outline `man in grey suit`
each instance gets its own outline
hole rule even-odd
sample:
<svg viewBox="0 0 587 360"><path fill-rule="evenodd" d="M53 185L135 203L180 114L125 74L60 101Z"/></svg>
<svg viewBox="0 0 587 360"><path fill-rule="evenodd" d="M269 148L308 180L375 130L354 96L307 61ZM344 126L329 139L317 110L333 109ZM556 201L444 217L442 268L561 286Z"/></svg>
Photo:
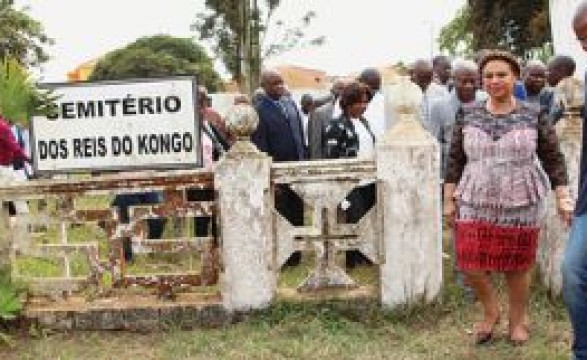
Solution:
<svg viewBox="0 0 587 360"><path fill-rule="evenodd" d="M333 117L335 110L338 105L338 98L344 86L344 82L338 78L333 84L331 90L331 95L332 99L326 103L320 106L310 113L308 124L308 141L309 155L310 159L325 159L325 150L323 142L324 128Z"/></svg>

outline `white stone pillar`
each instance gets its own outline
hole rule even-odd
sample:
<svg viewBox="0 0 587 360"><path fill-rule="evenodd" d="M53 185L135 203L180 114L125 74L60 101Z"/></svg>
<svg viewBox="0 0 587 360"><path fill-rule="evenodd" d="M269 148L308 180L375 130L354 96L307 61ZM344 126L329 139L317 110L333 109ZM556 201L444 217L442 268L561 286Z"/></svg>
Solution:
<svg viewBox="0 0 587 360"><path fill-rule="evenodd" d="M440 152L438 143L428 132L424 130L417 119L419 89L412 83L404 82L395 103L399 120L385 135L383 141L378 144L376 156L377 177L379 182L378 202L381 207L383 220L383 248L385 261L380 270L381 300L384 306L394 306L413 303L420 300L429 302L436 298L441 288L442 280L442 239L440 185Z"/></svg>
<svg viewBox="0 0 587 360"><path fill-rule="evenodd" d="M537 256L537 262L541 280L551 295L556 297L560 295L562 290L562 281L561 266L569 234L569 229L560 219L557 213L554 195L551 191L549 198L549 204L546 218L542 227ZM558 88L565 88L564 95L568 110L563 118L557 123L556 128L561 150L565 157L569 179L569 188L572 199L577 200L579 168L581 150L582 126L583 122L579 112L583 102L582 96L583 90L582 84L576 80L572 79L560 84Z"/></svg>
<svg viewBox="0 0 587 360"><path fill-rule="evenodd" d="M276 277L273 272L272 261L271 201L269 187L271 160L268 156L258 151L253 144L248 141L248 136L254 129L258 120L254 109L247 105L239 105L229 111L227 121L230 129L237 134L239 140L215 167L215 187L218 192L219 218L221 239L223 272L221 278L221 289L224 307L230 311L243 311L267 307L272 301L276 288Z"/></svg>

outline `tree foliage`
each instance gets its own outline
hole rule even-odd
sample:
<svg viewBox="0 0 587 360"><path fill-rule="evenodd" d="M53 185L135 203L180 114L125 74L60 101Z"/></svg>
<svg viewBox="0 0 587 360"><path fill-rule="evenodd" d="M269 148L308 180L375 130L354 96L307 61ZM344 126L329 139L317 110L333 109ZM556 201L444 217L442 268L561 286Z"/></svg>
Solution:
<svg viewBox="0 0 587 360"><path fill-rule="evenodd" d="M245 89L244 82L248 77L248 92L256 87L256 82L263 61L272 56L279 55L296 47L321 45L325 41L323 37L307 39L304 29L311 24L316 15L314 11L308 11L300 20L299 24L293 25L274 18L275 10L280 6L281 0L205 0L206 11L198 14L193 29L197 31L199 39L210 42L214 51L218 55L233 78Z"/></svg>
<svg viewBox="0 0 587 360"><path fill-rule="evenodd" d="M441 49L455 55L469 54L481 49L496 48L506 49L522 57L537 48L543 48L551 39L548 0L468 0L467 4L459 11L454 19L441 30L439 41Z"/></svg>
<svg viewBox="0 0 587 360"><path fill-rule="evenodd" d="M468 27L470 22L470 8L466 5L459 10L454 18L445 26L441 29L438 40L440 50L446 52L452 56L470 56L473 50L473 36Z"/></svg>
<svg viewBox="0 0 587 360"><path fill-rule="evenodd" d="M53 40L48 37L44 32L42 24L30 17L27 13L27 8L20 10L14 9L14 0L0 0L0 58L4 59L9 56L15 59L20 63L26 66L37 66L49 59L43 47L44 46L53 44Z"/></svg>
<svg viewBox="0 0 587 360"><path fill-rule="evenodd" d="M24 290L24 288L12 282L9 268L4 267L0 269L0 322L3 326L0 329L0 346L7 345L12 345L12 337L6 332L6 327L9 321L15 320L22 311L24 307L22 301L21 303L20 295Z"/></svg>
<svg viewBox="0 0 587 360"><path fill-rule="evenodd" d="M8 57L0 61L0 112L4 117L21 124L26 124L32 116L39 115L46 115L51 108L50 105L56 99L50 91L38 89L26 68L15 59Z"/></svg>
<svg viewBox="0 0 587 360"><path fill-rule="evenodd" d="M112 80L134 78L143 78L182 75L197 75L199 81L211 91L217 91L221 86L221 79L214 69L212 61L203 48L191 39L173 37L166 35L157 35L155 36L141 38L123 48L112 51L99 61L90 76L90 80Z"/></svg>

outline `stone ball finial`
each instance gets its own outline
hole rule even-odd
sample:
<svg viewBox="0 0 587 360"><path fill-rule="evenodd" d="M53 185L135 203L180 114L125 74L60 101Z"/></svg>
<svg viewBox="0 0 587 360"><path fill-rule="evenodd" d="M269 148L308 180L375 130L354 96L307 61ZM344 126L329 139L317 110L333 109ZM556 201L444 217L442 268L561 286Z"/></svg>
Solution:
<svg viewBox="0 0 587 360"><path fill-rule="evenodd" d="M387 108L391 110L395 120L390 129L386 132L382 143L404 143L407 141L424 141L427 143L431 143L435 141L427 130L423 129L420 112L421 104L423 100L423 94L419 86L414 83L406 76L397 83L388 89L386 96Z"/></svg>
<svg viewBox="0 0 587 360"><path fill-rule="evenodd" d="M418 114L420 105L422 98L422 92L418 86L407 77L402 77L394 87L393 92L390 97L390 104L392 109L398 114Z"/></svg>
<svg viewBox="0 0 587 360"><path fill-rule="evenodd" d="M225 119L229 131L235 135L239 141L249 141L251 136L257 128L259 121L258 115L255 109L250 104L241 104L243 103L232 106L227 113Z"/></svg>

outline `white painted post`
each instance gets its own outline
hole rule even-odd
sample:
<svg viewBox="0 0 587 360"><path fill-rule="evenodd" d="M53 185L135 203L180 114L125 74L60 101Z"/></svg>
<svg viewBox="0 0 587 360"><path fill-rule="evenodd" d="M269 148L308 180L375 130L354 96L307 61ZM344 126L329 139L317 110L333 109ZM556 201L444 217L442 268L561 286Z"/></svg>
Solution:
<svg viewBox="0 0 587 360"><path fill-rule="evenodd" d="M218 164L215 169L215 187L218 192L218 201L220 212L220 225L223 271L221 281L223 304L228 311L243 311L267 307L273 299L276 288L276 277L272 269L272 244L270 178L271 158L258 151L253 144L248 141L249 134L255 129L258 119L254 109L247 105L238 105L229 111L227 118L228 126L240 138L237 142Z"/></svg>
<svg viewBox="0 0 587 360"><path fill-rule="evenodd" d="M424 130L417 119L419 89L413 83L403 82L399 97L395 101L396 112L399 116L398 122L386 133L382 142L377 145L376 163L379 186L378 202L381 207L383 220L383 245L385 261L380 270L381 300L383 305L391 307L423 300L429 302L436 298L441 288L442 280L442 235L440 199L440 152L438 143L428 132Z"/></svg>
<svg viewBox="0 0 587 360"><path fill-rule="evenodd" d="M564 116L556 125L556 129L561 149L565 157L569 179L569 186L571 197L576 200L577 196L582 130L583 123L580 113L583 103L583 84L571 77L562 81L557 88L562 94L567 110ZM561 221L557 213L554 196L552 191L549 198L549 204L545 221L542 227L538 250L537 261L541 280L552 296L556 297L560 295L562 290L562 281L561 266L569 234L569 230Z"/></svg>

